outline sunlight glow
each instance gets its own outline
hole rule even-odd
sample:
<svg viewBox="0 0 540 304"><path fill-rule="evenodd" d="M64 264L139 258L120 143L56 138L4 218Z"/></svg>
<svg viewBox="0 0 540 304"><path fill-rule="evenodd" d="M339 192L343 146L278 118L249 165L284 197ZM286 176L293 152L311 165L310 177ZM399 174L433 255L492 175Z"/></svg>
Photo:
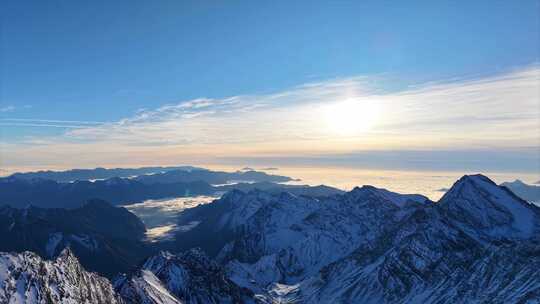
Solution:
<svg viewBox="0 0 540 304"><path fill-rule="evenodd" d="M368 130L373 127L379 118L380 114L380 111L378 103L371 101L351 99L329 105L324 109L327 126L331 132L340 135L354 135Z"/></svg>

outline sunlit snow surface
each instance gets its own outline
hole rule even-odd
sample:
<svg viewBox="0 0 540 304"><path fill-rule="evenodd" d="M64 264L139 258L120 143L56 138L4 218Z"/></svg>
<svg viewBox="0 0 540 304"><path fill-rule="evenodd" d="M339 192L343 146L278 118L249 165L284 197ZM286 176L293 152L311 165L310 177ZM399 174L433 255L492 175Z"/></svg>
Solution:
<svg viewBox="0 0 540 304"><path fill-rule="evenodd" d="M187 225L177 226L177 215L186 209L195 207L200 204L206 204L218 198L210 196L198 196L196 197L187 197L156 200L148 200L141 203L134 204L123 206L136 215L143 221L147 228L146 236L148 241L152 242L170 240L176 231L186 231L191 229L198 225L198 222L191 222Z"/></svg>

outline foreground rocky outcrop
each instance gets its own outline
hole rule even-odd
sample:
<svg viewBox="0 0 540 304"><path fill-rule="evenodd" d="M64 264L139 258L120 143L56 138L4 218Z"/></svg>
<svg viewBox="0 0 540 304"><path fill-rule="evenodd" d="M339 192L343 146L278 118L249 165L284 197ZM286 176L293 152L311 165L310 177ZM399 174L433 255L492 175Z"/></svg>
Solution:
<svg viewBox="0 0 540 304"><path fill-rule="evenodd" d="M0 253L0 303L50 303L83 304L106 304L123 303L114 290L111 284L107 279L86 271L79 263L77 259L70 250L66 249L53 261L44 260L34 253L26 252L18 254Z"/></svg>

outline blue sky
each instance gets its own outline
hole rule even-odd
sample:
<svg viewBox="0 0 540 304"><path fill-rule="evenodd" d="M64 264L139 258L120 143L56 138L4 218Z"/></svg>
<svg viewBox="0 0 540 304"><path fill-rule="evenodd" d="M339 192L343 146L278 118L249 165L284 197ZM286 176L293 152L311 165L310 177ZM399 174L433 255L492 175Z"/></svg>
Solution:
<svg viewBox="0 0 540 304"><path fill-rule="evenodd" d="M50 137L63 138L63 142L88 142L87 138L74 140L73 130L137 120L137 114L163 110L163 106L181 104L195 99L224 100L232 96L267 96L293 91L305 84L316 84L362 78L362 88L373 94L397 94L416 86L467 79L489 79L521 70L532 71L533 83L537 76L540 47L539 16L539 1L314 1L128 1L8 1L2 9L0 107L1 141L10 145L35 143ZM498 146L510 149L537 147L536 137L525 138L534 141L518 145L496 138L480 148L487 149L499 141L506 143ZM25 162L4 151L3 159L13 166ZM191 139L190 143L210 144L209 134ZM312 95L279 101L293 106ZM255 97L241 101L243 112L250 103L258 104ZM437 144L425 142L414 148L440 148ZM145 145L161 145L162 139L149 139ZM460 147L468 150L470 141ZM362 149L362 145L354 145L354 149ZM19 145L12 151L21 151Z"/></svg>

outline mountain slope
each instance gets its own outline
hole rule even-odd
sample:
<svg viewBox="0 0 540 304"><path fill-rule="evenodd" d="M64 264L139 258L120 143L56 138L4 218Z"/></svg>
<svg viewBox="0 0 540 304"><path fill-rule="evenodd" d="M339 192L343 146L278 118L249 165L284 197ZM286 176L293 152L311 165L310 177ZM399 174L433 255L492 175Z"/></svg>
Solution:
<svg viewBox="0 0 540 304"><path fill-rule="evenodd" d="M17 254L0 253L0 303L54 303L77 304L107 304L122 303L114 291L109 281L93 273L88 272L83 269L71 251L67 248L54 261L43 260L34 253L28 252Z"/></svg>
<svg viewBox="0 0 540 304"><path fill-rule="evenodd" d="M497 186L484 176L466 176L457 182L448 193L438 204L421 208L399 222L396 226L366 245L356 249L354 253L321 269L318 275L302 281L294 292L281 296L300 302L335 303L444 303L467 302L490 303L540 303L540 271L538 267L540 260L540 244L538 237L539 214L537 208L519 199L505 189Z"/></svg>
<svg viewBox="0 0 540 304"><path fill-rule="evenodd" d="M177 234L178 246L200 246L223 262L236 260L240 263L256 263L259 259L272 260L277 263L271 267L277 270L284 281L294 282L317 272L320 268L349 254L364 242L377 237L383 230L385 224L396 220L427 202L426 198L419 195L415 196L403 195L372 187L355 188L347 194L323 198L299 196L288 193L275 194L262 191L253 191L246 193L233 190L216 202L195 208L182 215L180 223L195 221L201 222L195 229ZM231 269L230 271L240 275L241 269ZM243 278L244 283L258 278ZM273 255L278 258L269 258Z"/></svg>
<svg viewBox="0 0 540 304"><path fill-rule="evenodd" d="M161 252L157 255L149 258L143 265L141 269L129 276L122 276L116 279L115 288L128 303L255 303L253 295L249 290L240 288L226 277L222 268L216 263L210 259L201 251L197 249L192 249L177 256L167 252Z"/></svg>
<svg viewBox="0 0 540 304"><path fill-rule="evenodd" d="M114 288L126 303L438 303L540 303L540 208L521 199L506 188L498 186L482 174L461 177L436 204L421 195L403 195L370 186L358 187L347 193L318 196L302 195L285 192L254 190L247 192L233 190L211 203L186 210L179 218L180 225L196 221L197 225L189 231L179 232L171 246L178 254L163 252L149 258L139 268L116 278ZM30 219L43 225L45 211L38 212L28 209L18 216L26 222ZM94 225L99 216L88 211L88 222ZM129 230L113 225L115 234L123 235ZM48 244L55 244L59 238L54 233ZM201 245L203 250L192 248Z"/></svg>
<svg viewBox="0 0 540 304"><path fill-rule="evenodd" d="M29 204L45 208L78 208L88 200L97 199L105 200L115 205L138 202L148 199L153 199L213 194L216 190L206 182L198 181L183 183L154 184L148 185L132 179L114 177L109 179L92 182L88 181L76 181L72 183L59 183L51 180L37 179L21 179L13 177L0 178L0 204L5 204L15 207L21 208Z"/></svg>
<svg viewBox="0 0 540 304"><path fill-rule="evenodd" d="M516 196L506 188L498 186L488 178L482 175L474 175L472 176L464 176L453 185L453 187L440 199L439 204L445 215L449 217L464 230L470 229L474 229L476 233L480 233L494 237L517 238L526 238L537 234L540 228L538 225L538 208Z"/></svg>
<svg viewBox="0 0 540 304"><path fill-rule="evenodd" d="M151 250L140 240L144 237L145 229L143 224L135 215L123 208L114 207L103 201L94 200L77 209L43 209L30 206L24 209L17 209L5 206L0 208L0 251L32 251L43 257L49 258L54 257L60 253L62 249L69 246L87 269L98 272L109 277L120 271L126 271L141 261Z"/></svg>
<svg viewBox="0 0 540 304"><path fill-rule="evenodd" d="M122 276L116 279L115 284L115 288L120 296L123 298L126 303L141 304L181 304L180 300L170 293L160 280L150 271L146 270L139 270L130 277Z"/></svg>
<svg viewBox="0 0 540 304"><path fill-rule="evenodd" d="M366 185L345 194L319 198L299 196L288 193L275 194L262 191L241 192L233 191L213 203L188 211L180 221L199 221L198 229L178 234L178 238L188 247L194 239L219 245L206 247L226 266L227 274L236 284L278 302L305 303L440 303L473 302L488 303L527 302L536 303L540 290L539 261L540 209L520 199L507 189L498 186L481 174L462 177L437 204L417 195L402 195Z"/></svg>

